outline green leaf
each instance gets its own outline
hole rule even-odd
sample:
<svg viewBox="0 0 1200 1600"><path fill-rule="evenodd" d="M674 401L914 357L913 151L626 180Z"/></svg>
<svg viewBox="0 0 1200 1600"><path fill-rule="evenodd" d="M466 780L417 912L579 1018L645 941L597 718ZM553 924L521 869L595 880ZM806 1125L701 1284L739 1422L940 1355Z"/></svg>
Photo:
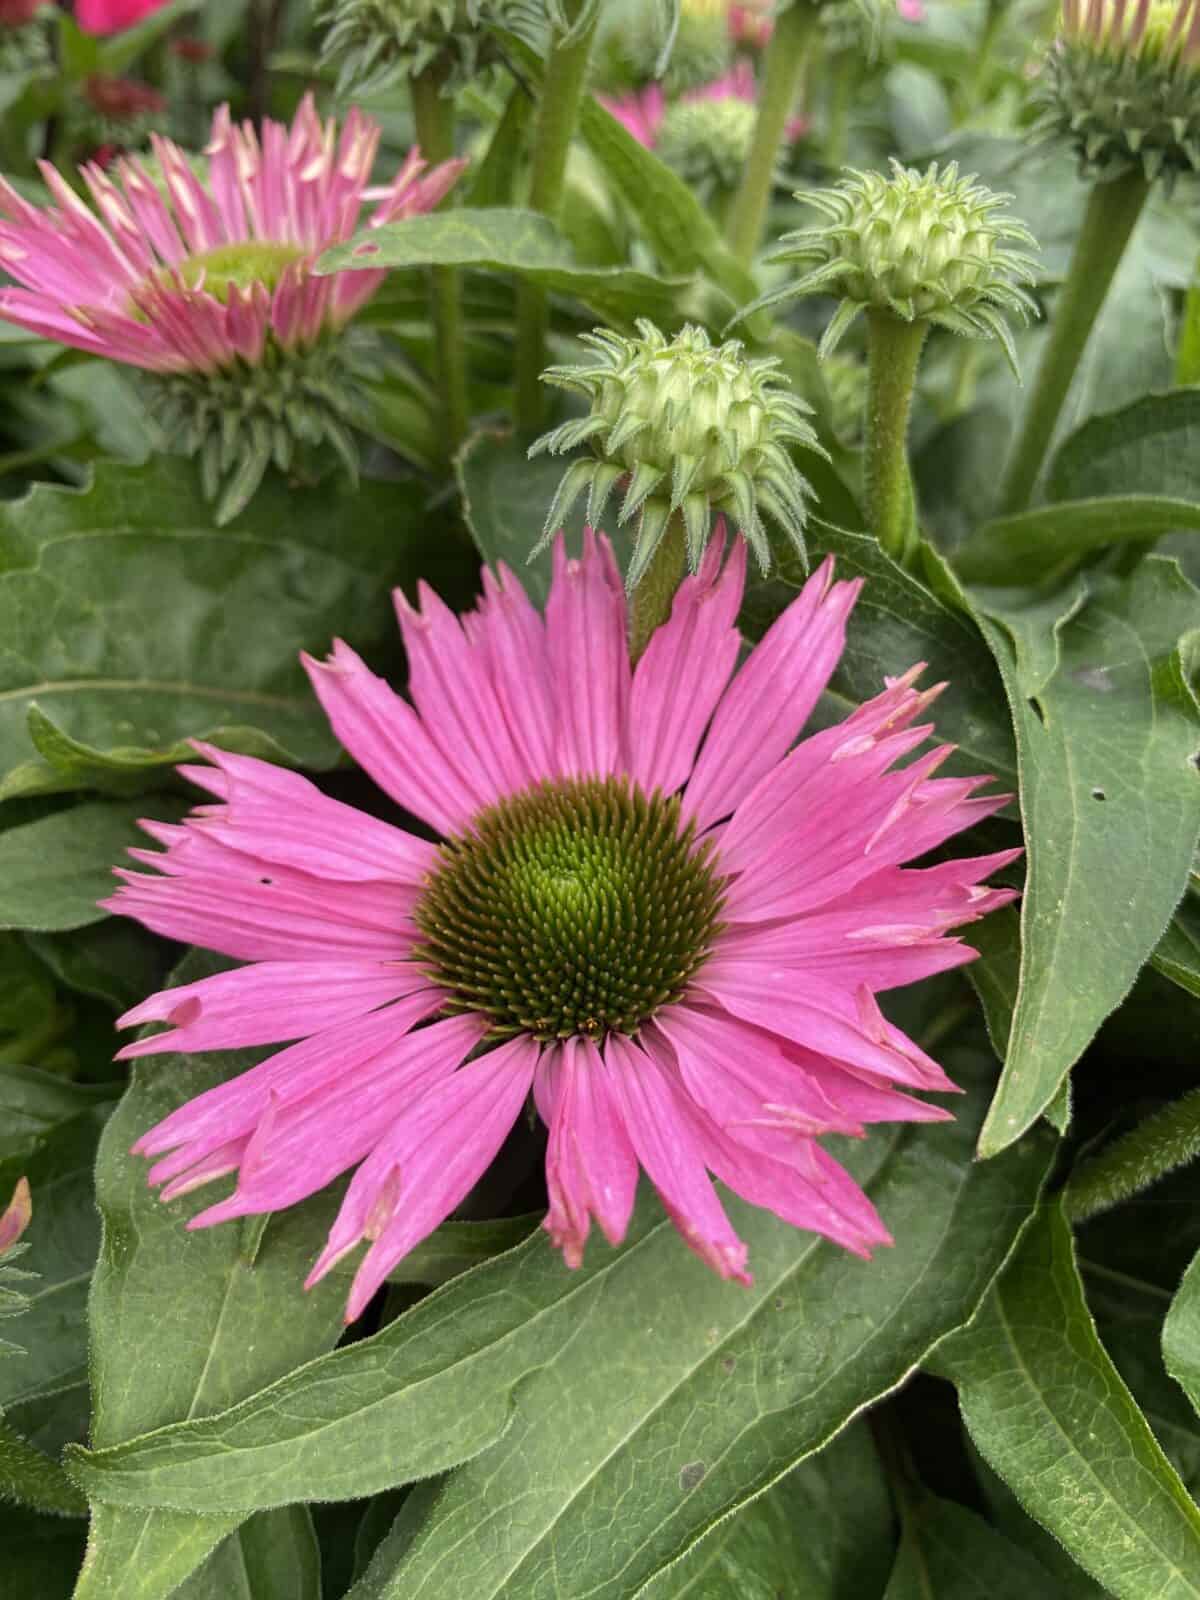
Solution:
<svg viewBox="0 0 1200 1600"><path fill-rule="evenodd" d="M1189 1267L1172 1302L1163 1325L1162 1345L1166 1368L1183 1389L1196 1411L1200 1413L1200 1253Z"/></svg>
<svg viewBox="0 0 1200 1600"><path fill-rule="evenodd" d="M1052 462L1046 485L1047 498L1056 502L1110 497L1147 496L1184 501L1194 507L1200 500L1200 390L1188 389L1148 395L1116 410L1093 416L1063 442Z"/></svg>
<svg viewBox="0 0 1200 1600"><path fill-rule="evenodd" d="M414 1248L389 1275L388 1282L395 1284L439 1285L466 1271L514 1248L530 1237L541 1220L541 1212L510 1218L503 1218L487 1221L446 1221Z"/></svg>
<svg viewBox="0 0 1200 1600"><path fill-rule="evenodd" d="M679 323L679 301L687 279L663 279L626 267L597 268L576 265L565 237L547 216L515 208L463 209L418 216L364 230L321 254L317 271L401 269L434 265L466 267L516 274L550 292L572 296L585 302L605 320L627 326L640 315L669 326Z"/></svg>
<svg viewBox="0 0 1200 1600"><path fill-rule="evenodd" d="M386 586L413 576L424 520L421 495L407 485L364 483L353 497L325 483L298 495L272 479L235 523L218 531L189 464L163 457L142 468L100 462L90 487L80 491L40 484L21 500L0 503L0 796L94 787L133 793L163 779L163 768L189 755L187 739L200 737L275 760L327 768L339 752L296 658L302 647L323 653L336 633L362 649L393 635Z"/></svg>
<svg viewBox="0 0 1200 1600"><path fill-rule="evenodd" d="M171 1600L322 1600L320 1556L310 1514L306 1507L293 1506L260 1513L248 1520L221 1542L201 1567L181 1587L173 1591Z"/></svg>
<svg viewBox="0 0 1200 1600"><path fill-rule="evenodd" d="M1045 1207L972 1325L942 1348L937 1365L957 1384L964 1421L979 1451L1024 1505L1117 1600L1183 1600L1200 1595L1200 1516L1098 1339L1077 1272L1070 1229L1057 1205Z"/></svg>
<svg viewBox="0 0 1200 1600"><path fill-rule="evenodd" d="M502 561L508 564L535 602L543 607L548 596L552 569L549 548L530 564L529 555L541 537L545 516L566 467L563 461L543 455L528 461L525 451L507 431L483 430L470 437L455 460L464 517L483 558L493 567ZM587 496L580 498L564 526L570 550L578 551L581 545ZM619 534L614 542L625 554L629 543L627 535Z"/></svg>
<svg viewBox="0 0 1200 1600"><path fill-rule="evenodd" d="M1158 495L1131 494L1058 503L985 524L956 551L953 563L960 577L967 583L1029 584L1063 574L1089 554L1122 542L1151 540L1178 529L1200 530L1200 482L1198 478L1195 503Z"/></svg>
<svg viewBox="0 0 1200 1600"><path fill-rule="evenodd" d="M983 1157L1003 1149L1044 1111L1105 1017L1120 1003L1156 945L1184 889L1200 822L1200 776L1191 761L1200 743L1200 714L1179 652L1198 616L1196 592L1172 562L1150 557L1125 584L1110 581L1057 629L1057 666L1034 695L1023 680L1015 643L1021 624L1006 613L980 620L1001 669L1016 731L1028 865L1021 910L1022 966L1005 1070L979 1144Z"/></svg>
<svg viewBox="0 0 1200 1600"><path fill-rule="evenodd" d="M18 1176L28 1176L34 1212L26 1235L30 1248L19 1264L39 1276L26 1287L30 1306L12 1326L14 1339L26 1350L24 1356L0 1362L0 1409L8 1411L38 1397L69 1395L76 1405L87 1386L86 1308L89 1283L99 1245L99 1224L93 1198L92 1171L99 1135L110 1107L102 1101L47 1129L32 1152L10 1156L0 1167L0 1192L9 1194ZM8 1098L22 1081L10 1067L3 1075ZM27 1068L25 1087L38 1095L43 1088ZM93 1096L75 1087L76 1107ZM41 1109L48 1114L49 1093L41 1093ZM73 1087L64 1083L62 1105Z"/></svg>
<svg viewBox="0 0 1200 1600"><path fill-rule="evenodd" d="M1157 970L1193 995L1200 998L1200 903L1194 893L1184 899L1151 957L1152 964Z"/></svg>
<svg viewBox="0 0 1200 1600"><path fill-rule="evenodd" d="M991 1065L985 1051L949 1050L947 1068L967 1089L959 1121L922 1129L894 1128L839 1151L896 1231L897 1245L866 1265L743 1204L729 1202L757 1278L751 1290L721 1282L686 1250L651 1196L644 1196L622 1250L592 1249L582 1270L569 1273L541 1236L436 1291L375 1336L319 1359L219 1417L161 1429L121 1446L73 1454L73 1473L99 1501L183 1506L211 1515L308 1498L352 1498L468 1462L442 1489L418 1538L375 1585L378 1596L534 1596L550 1582L562 1592L624 1597L666 1569L713 1525L769 1487L788 1468L819 1449L871 1400L895 1386L939 1339L969 1318L1033 1205L1051 1156L1052 1136L1038 1130L998 1163L976 1164L971 1155Z"/></svg>
<svg viewBox="0 0 1200 1600"><path fill-rule="evenodd" d="M113 866L127 863L127 849L147 841L137 824L140 817L148 815L156 820L174 822L184 814L187 804L157 796L153 802L109 800L86 803L0 833L0 928L53 932L77 929L104 920L109 914L97 904L114 890Z"/></svg>
<svg viewBox="0 0 1200 1600"><path fill-rule="evenodd" d="M10 1498L33 1509L60 1515L82 1515L86 1513L86 1501L56 1462L29 1443L0 1414L0 1498Z"/></svg>
<svg viewBox="0 0 1200 1600"><path fill-rule="evenodd" d="M718 1525L684 1556L638 1592L646 1600L754 1600L834 1600L879 1595L892 1556L891 1507L885 1480L866 1424L856 1422L821 1451L791 1470L763 1495Z"/></svg>
<svg viewBox="0 0 1200 1600"><path fill-rule="evenodd" d="M74 1083L34 1068L12 1064L0 1064L0 1161L22 1163L30 1158L40 1142L55 1129L108 1100L115 1100L120 1091L120 1085L87 1085Z"/></svg>
<svg viewBox="0 0 1200 1600"><path fill-rule="evenodd" d="M162 1206L146 1184L146 1161L129 1153L136 1138L178 1105L254 1063L256 1053L223 1052L213 1057L160 1057L136 1063L131 1084L102 1138L96 1165L96 1198L104 1229L88 1309L94 1401L92 1439L108 1447L182 1419L218 1411L333 1345L340 1333L344 1283L332 1281L306 1295L301 1284L332 1219L335 1196L331 1191L270 1221L252 1266L244 1257L242 1230L233 1226L187 1233L184 1223L213 1198L207 1192ZM242 1520L242 1514L214 1518L96 1506L78 1600L163 1600ZM216 969L213 961L193 959L176 971L175 981L190 981Z"/></svg>
<svg viewBox="0 0 1200 1600"><path fill-rule="evenodd" d="M989 1037L996 1055L1003 1060L1007 1052L1018 985L1020 962L1020 925L1018 912L1010 905L992 913L971 928L971 942L980 957L966 970L983 1006Z"/></svg>
<svg viewBox="0 0 1200 1600"><path fill-rule="evenodd" d="M923 682L948 684L932 712L940 735L959 744L958 771L989 772L1008 782L1016 776L1010 728L999 702L995 666L972 621L962 611L944 603L924 583L892 562L870 535L845 532L817 519L809 525L808 540L813 567L826 553L835 556L838 578L863 577L866 583L848 624L847 648L829 686L846 711L883 690L885 675L898 675L920 660L929 663ZM796 594L806 578L794 556L784 556L777 572L764 581L751 575L741 616L743 632L756 641Z"/></svg>
<svg viewBox="0 0 1200 1600"><path fill-rule="evenodd" d="M27 934L25 943L63 986L104 1002L118 1013L130 1008L148 993L162 986L170 959L167 945L127 918L119 917L85 928L58 934Z"/></svg>
<svg viewBox="0 0 1200 1600"><path fill-rule="evenodd" d="M902 1542L883 1600L1063 1600L1060 1585L1032 1556L1000 1534L979 1516L953 1501L926 1496L905 1521Z"/></svg>

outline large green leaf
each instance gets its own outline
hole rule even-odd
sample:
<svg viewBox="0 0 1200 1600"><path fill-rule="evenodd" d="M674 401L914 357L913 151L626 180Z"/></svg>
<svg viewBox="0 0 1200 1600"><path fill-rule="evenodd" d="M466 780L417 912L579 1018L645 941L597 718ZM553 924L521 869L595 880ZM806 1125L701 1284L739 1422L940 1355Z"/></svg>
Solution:
<svg viewBox="0 0 1200 1600"><path fill-rule="evenodd" d="M164 458L140 468L102 462L83 492L40 484L22 500L0 503L0 796L92 787L135 792L188 752L186 739L201 736L253 753L324 768L336 762L338 750L296 660L302 647L322 653L338 632L362 648L391 635L387 585L409 579L424 524L420 496L404 485L364 483L352 498L332 483L297 494L272 479L235 523L218 531L189 464Z"/></svg>
<svg viewBox="0 0 1200 1600"><path fill-rule="evenodd" d="M1063 1600L1060 1585L1030 1554L995 1530L982 1518L957 1503L926 1496L906 1518L902 1542L884 1600Z"/></svg>
<svg viewBox="0 0 1200 1600"><path fill-rule="evenodd" d="M862 577L867 581L848 624L846 649L829 689L846 711L883 690L885 676L900 674L920 660L929 664L923 682L948 684L933 710L939 733L959 745L958 770L991 773L1008 782L1016 777L1010 727L1000 704L995 665L970 618L938 598L924 583L892 562L870 535L846 532L816 520L807 534L812 564L832 553L839 578ZM741 618L743 631L755 641L796 594L806 577L794 558L784 557L777 572L766 580L750 577Z"/></svg>
<svg viewBox="0 0 1200 1600"><path fill-rule="evenodd" d="M1117 1600L1191 1600L1200 1595L1200 1515L1097 1337L1077 1271L1070 1228L1057 1205L1048 1205L1024 1237L1014 1258L971 1326L943 1347L937 1364L958 1386L964 1420L979 1451L1025 1506Z"/></svg>
<svg viewBox="0 0 1200 1600"><path fill-rule="evenodd" d="M575 264L567 242L551 219L527 210L498 207L485 209L459 208L365 229L346 242L330 247L319 259L318 270L325 273L357 269L401 269L436 265L470 267L516 274L551 292L576 297L609 322L627 325L640 315L669 326L679 321L679 300L687 279L663 279L626 267L588 267Z"/></svg>
<svg viewBox="0 0 1200 1600"><path fill-rule="evenodd" d="M73 1471L97 1500L235 1514L297 1499L352 1498L470 1461L444 1487L418 1537L377 1584L379 1594L537 1598L550 1591L624 1597L666 1569L719 1519L737 1509L826 1442L869 1401L893 1387L936 1342L970 1316L1030 1211L1051 1157L1051 1136L1037 1131L998 1163L976 1164L970 1157L991 1068L986 1050L950 1050L947 1069L969 1088L958 1121L924 1129L891 1129L853 1147L845 1157L896 1232L897 1245L866 1265L747 1206L729 1202L757 1278L751 1290L723 1283L687 1252L651 1197L644 1196L622 1250L593 1247L583 1269L569 1273L540 1236L437 1291L374 1337L322 1358L219 1417L163 1428L120 1446L74 1453Z"/></svg>
<svg viewBox="0 0 1200 1600"><path fill-rule="evenodd" d="M1185 897L1151 959L1155 968L1194 996L1200 997L1200 898L1194 892Z"/></svg>
<svg viewBox="0 0 1200 1600"><path fill-rule="evenodd" d="M321 1600L322 1593L319 1551L308 1508L292 1506L256 1514L227 1536L198 1570L172 1594L172 1600Z"/></svg>
<svg viewBox="0 0 1200 1600"><path fill-rule="evenodd" d="M78 1084L37 1069L13 1064L0 1064L0 1161L14 1159L17 1165L26 1162L46 1135L96 1106L117 1097L120 1091L119 1084L94 1086Z"/></svg>
<svg viewBox="0 0 1200 1600"><path fill-rule="evenodd" d="M1126 583L1108 582L1056 623L1045 612L1039 625L1050 637L1034 679L1027 678L1016 645L1023 640L1023 619L1007 611L980 618L1004 679L1016 733L1028 866L1021 911L1022 943L1021 972L1004 1073L981 1137L982 1156L1004 1149L1044 1111L1105 1017L1121 1002L1154 949L1184 889L1200 822L1200 776L1192 762L1200 736L1200 714L1179 649L1200 618L1197 593L1172 562L1150 557Z"/></svg>
<svg viewBox="0 0 1200 1600"><path fill-rule="evenodd" d="M1197 1255L1185 1274L1165 1319L1162 1336L1162 1348L1167 1369L1184 1390L1196 1411L1200 1413L1200 1255Z"/></svg>
<svg viewBox="0 0 1200 1600"><path fill-rule="evenodd" d="M1092 417L1065 440L1054 457L1047 479L1047 497L1056 502L1108 497L1150 496L1184 501L1194 506L1200 501L1200 390L1186 389L1144 396L1130 404Z"/></svg>
<svg viewBox="0 0 1200 1600"><path fill-rule="evenodd" d="M109 914L96 903L114 889L113 866L127 862L128 847L147 842L137 824L140 817L149 816L161 821L177 821L187 807L161 795L149 803L116 799L86 803L0 833L0 928L56 932L77 929L104 919Z"/></svg>
<svg viewBox="0 0 1200 1600"><path fill-rule="evenodd" d="M92 1438L98 1445L113 1445L164 1425L218 1411L331 1346L340 1332L344 1283L330 1282L306 1296L300 1286L333 1216L331 1193L271 1220L252 1262L237 1225L188 1234L183 1224L210 1200L202 1193L164 1207L147 1187L145 1161L128 1153L138 1135L184 1101L244 1069L256 1058L243 1052L222 1052L218 1057L161 1057L137 1063L132 1082L101 1142L96 1169L96 1197L103 1223L101 1249L88 1307L94 1401ZM96 1506L77 1600L157 1600L171 1593L242 1520L242 1515L206 1518ZM193 958L175 974L179 982L195 978L214 968Z"/></svg>

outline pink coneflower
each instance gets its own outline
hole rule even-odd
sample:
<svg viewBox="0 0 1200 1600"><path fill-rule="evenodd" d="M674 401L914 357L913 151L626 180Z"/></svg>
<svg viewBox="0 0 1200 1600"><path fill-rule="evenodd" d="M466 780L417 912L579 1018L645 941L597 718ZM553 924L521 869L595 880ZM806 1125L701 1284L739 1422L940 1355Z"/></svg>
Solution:
<svg viewBox="0 0 1200 1600"><path fill-rule="evenodd" d="M365 1238L371 1242L350 1290L348 1317L357 1317L393 1266L459 1204L484 1172L532 1094L548 1130L546 1228L571 1267L579 1265L592 1218L613 1245L624 1237L642 1168L687 1244L721 1275L749 1282L746 1257L708 1174L753 1202L864 1257L890 1237L867 1197L817 1141L824 1132L861 1136L868 1122L942 1120L948 1113L903 1091L951 1089L939 1066L882 1016L874 994L965 963L975 953L945 932L1013 898L980 882L1018 851L912 869L902 866L998 808L1006 797L974 796L982 779L935 779L947 746L898 767L932 732L919 718L939 691L917 691L914 668L837 726L791 746L838 661L859 582L835 582L827 560L734 676L745 546L723 564L717 539L635 667L628 665L623 586L607 542L588 533L578 561L559 545L544 620L508 571L484 574L485 599L460 621L426 588L417 609L395 596L411 670L409 705L342 643L306 670L340 740L392 799L442 835L438 845L327 797L296 773L198 744L208 763L180 770L217 797L181 825L143 824L166 852L134 851L155 875L130 871L107 906L172 939L199 943L250 965L153 996L120 1020L173 1026L124 1048L124 1057L297 1042L183 1106L137 1140L165 1200L235 1171L235 1191L191 1220L191 1228L291 1206L358 1165L310 1284Z"/></svg>
<svg viewBox="0 0 1200 1600"><path fill-rule="evenodd" d="M337 411L336 337L382 283L384 271L351 271L318 278L311 269L319 253L355 232L381 135L379 125L354 108L341 131L320 119L308 94L290 127L267 119L259 134L250 123L235 125L226 106L215 113L203 182L182 149L167 138L151 137L157 175L134 157L116 162L116 182L94 162L80 169L96 209L91 211L50 164L40 168L57 205L40 210L0 178L0 265L24 287L0 289L0 317L65 344L169 378L162 405L192 449L201 452L210 490L230 476L239 484L239 503L223 505L228 516L246 502L274 450L277 460L291 441L280 419L294 416L299 436L311 445L327 435L344 450L344 422ZM425 173L419 151L413 150L391 183L378 192L372 226L429 211L445 196L464 164L453 160ZM288 369L287 406L280 407L280 366ZM247 450L258 450L261 462L256 477Z"/></svg>
<svg viewBox="0 0 1200 1600"><path fill-rule="evenodd" d="M910 23L920 23L925 20L926 14L923 0L897 0L897 12L901 19Z"/></svg>
<svg viewBox="0 0 1200 1600"><path fill-rule="evenodd" d="M715 80L687 91L668 106L661 84L654 83L637 92L618 98L600 96L601 104L646 148L657 148L665 123L673 114L679 115L681 108L715 102L753 108L757 105L757 84L752 67L744 60ZM753 117L747 117L745 124L735 128L716 126L710 132L725 143L738 146L734 154L739 163L743 159L749 135L753 128ZM786 137L793 142L808 131L807 118L791 117L786 127Z"/></svg>
<svg viewBox="0 0 1200 1600"><path fill-rule="evenodd" d="M126 30L163 7L167 0L76 0L74 11L75 20L83 31L95 35L103 35Z"/></svg>
<svg viewBox="0 0 1200 1600"><path fill-rule="evenodd" d="M660 83L652 83L641 90L621 97L597 96L600 102L642 146L653 149L666 108L665 93Z"/></svg>

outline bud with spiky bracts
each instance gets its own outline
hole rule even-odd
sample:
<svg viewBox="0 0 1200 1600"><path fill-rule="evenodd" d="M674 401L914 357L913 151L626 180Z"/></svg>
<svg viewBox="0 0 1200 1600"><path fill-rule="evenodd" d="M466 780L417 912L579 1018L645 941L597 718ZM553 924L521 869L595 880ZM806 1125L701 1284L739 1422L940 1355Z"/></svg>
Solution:
<svg viewBox="0 0 1200 1600"><path fill-rule="evenodd" d="M672 340L644 318L637 323L638 337L630 338L602 329L584 338L596 358L590 365L555 367L544 373L545 381L586 396L591 406L587 416L567 422L536 441L529 452L562 453L586 443L594 455L572 462L562 479L547 518L543 544L549 541L581 493L588 488L588 520L597 526L613 489L626 485L617 518L619 525L639 517L637 540L627 579L632 591L645 573L672 517L679 516L686 530L688 561L697 571L715 514L725 514L750 545L765 572L770 566L770 547L760 512L768 512L804 558L803 532L809 486L788 454L791 443L820 451L806 417L809 408L775 381L776 359L747 357L736 340L714 347L703 329L689 325Z"/></svg>
<svg viewBox="0 0 1200 1600"><path fill-rule="evenodd" d="M683 98L668 107L659 129L656 147L660 157L705 198L734 188L740 176L752 141L757 114L755 102L731 92L723 96Z"/></svg>
<svg viewBox="0 0 1200 1600"><path fill-rule="evenodd" d="M29 1183L22 1177L17 1183L8 1206L0 1216L0 1317L17 1316L26 1310L30 1303L28 1294L15 1286L20 1283L33 1281L37 1275L11 1265L29 1247L20 1240L33 1214ZM0 1339L0 1354L22 1354L22 1347Z"/></svg>
<svg viewBox="0 0 1200 1600"><path fill-rule="evenodd" d="M470 80L494 55L493 26L508 22L509 0L332 0L318 19L327 27L320 57L323 65L337 66L339 95L352 88L360 94L399 79L416 77L437 63L448 90Z"/></svg>
<svg viewBox="0 0 1200 1600"><path fill-rule="evenodd" d="M664 39L658 9L646 3L641 9L640 19L620 42L620 50L625 56L635 79L639 81L661 78L666 92L673 96L718 78L732 66L734 39L730 28L725 0L681 0L679 16L667 59L663 60Z"/></svg>
<svg viewBox="0 0 1200 1600"><path fill-rule="evenodd" d="M859 314L866 308L888 311L903 321L932 323L962 335L997 339L1016 372L1015 351L1005 315L1026 320L1036 306L1022 285L1033 281L1035 260L1022 248L1036 245L1026 227L1000 211L1010 196L994 194L970 176L960 177L955 163L941 170L935 162L924 174L892 162L891 178L875 172L849 172L835 188L795 195L827 218L826 225L785 235L767 259L801 266L803 275L759 298L741 316L799 295L819 293L841 297L841 302L821 342L822 357L831 353Z"/></svg>
<svg viewBox="0 0 1200 1600"><path fill-rule="evenodd" d="M1036 97L1042 109L1040 131L1069 143L1077 152L1084 174L1104 182L1139 167L1148 182L1160 179L1169 186L1181 174L1200 172L1200 0L1072 0L1063 4L1059 36L1049 54Z"/></svg>

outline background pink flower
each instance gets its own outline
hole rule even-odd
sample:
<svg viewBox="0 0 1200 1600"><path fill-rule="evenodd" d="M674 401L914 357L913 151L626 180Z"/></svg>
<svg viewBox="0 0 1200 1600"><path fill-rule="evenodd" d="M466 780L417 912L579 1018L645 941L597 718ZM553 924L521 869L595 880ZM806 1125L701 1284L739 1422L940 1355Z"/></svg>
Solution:
<svg viewBox="0 0 1200 1600"><path fill-rule="evenodd" d="M306 668L339 739L388 795L443 836L441 846L329 798L300 775L207 746L183 774L215 796L181 825L144 824L163 850L133 852L152 872L125 871L109 907L168 937L207 946L248 965L150 997L121 1021L172 1025L125 1048L125 1057L296 1042L175 1111L137 1141L166 1200L231 1172L237 1186L188 1225L199 1227L295 1204L349 1168L357 1168L310 1283L366 1239L347 1313L356 1317L397 1261L461 1202L493 1159L531 1092L548 1129L546 1229L572 1267L579 1264L593 1219L613 1245L623 1238L643 1170L687 1244L721 1275L749 1282L746 1254L709 1178L864 1257L890 1237L870 1201L818 1141L827 1132L860 1136L876 1120L932 1121L948 1115L911 1092L953 1088L937 1064L882 1015L875 993L960 965L975 952L946 933L1014 897L981 884L1014 850L917 869L904 866L996 809L1008 798L976 795L981 779L935 777L949 747L918 756L937 689L917 690L914 668L837 725L792 746L837 663L860 582L837 582L827 560L736 673L745 548L716 539L635 668L629 666L623 585L606 541L588 534L581 560L556 545L553 587L543 619L509 572L485 573L481 606L461 620L424 587L419 610L395 596L410 665L410 705L343 644Z"/></svg>
<svg viewBox="0 0 1200 1600"><path fill-rule="evenodd" d="M76 0L74 11L76 21L85 32L96 35L105 35L127 29L162 7L167 0Z"/></svg>

